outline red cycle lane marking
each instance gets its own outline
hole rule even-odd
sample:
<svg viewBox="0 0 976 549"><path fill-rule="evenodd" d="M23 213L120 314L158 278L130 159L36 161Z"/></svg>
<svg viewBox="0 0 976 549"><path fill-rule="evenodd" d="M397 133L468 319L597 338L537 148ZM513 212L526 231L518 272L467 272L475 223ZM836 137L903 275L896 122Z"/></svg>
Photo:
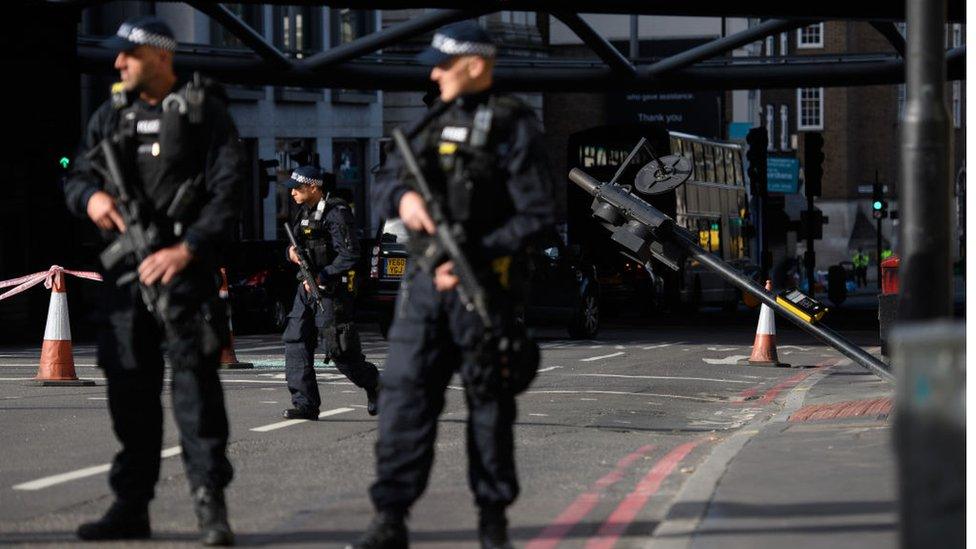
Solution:
<svg viewBox="0 0 976 549"><path fill-rule="evenodd" d="M615 468L595 482L588 491L580 495L548 526L530 542L526 545L526 549L552 549L598 504L603 491L623 478L624 473L639 459L650 453L656 446L646 445L619 460Z"/></svg>
<svg viewBox="0 0 976 549"><path fill-rule="evenodd" d="M668 477L676 467L702 440L695 440L678 446L658 461L639 483L631 493L627 495L601 526L596 535L590 538L586 545L586 549L607 549L612 548L650 498L658 491L664 479Z"/></svg>

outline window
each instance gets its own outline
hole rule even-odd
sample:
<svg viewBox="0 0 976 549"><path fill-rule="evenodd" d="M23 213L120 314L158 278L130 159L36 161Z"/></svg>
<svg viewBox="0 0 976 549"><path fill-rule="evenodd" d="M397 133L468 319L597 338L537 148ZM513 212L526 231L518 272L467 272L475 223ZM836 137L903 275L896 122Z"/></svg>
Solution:
<svg viewBox="0 0 976 549"><path fill-rule="evenodd" d="M372 32L375 27L374 23L375 19L373 10L357 10L346 8L331 9L331 43L333 47L353 41Z"/></svg>
<svg viewBox="0 0 976 549"><path fill-rule="evenodd" d="M963 43L962 24L953 24L953 34L952 47L960 47Z"/></svg>
<svg viewBox="0 0 976 549"><path fill-rule="evenodd" d="M780 55L784 56L788 55L788 33L783 32L780 36Z"/></svg>
<svg viewBox="0 0 976 549"><path fill-rule="evenodd" d="M254 4L230 3L225 3L224 6L246 24L259 34L262 34L263 26L263 6ZM210 34L211 44L218 47L241 48L245 47L242 42L222 25L211 19L210 22Z"/></svg>
<svg viewBox="0 0 976 549"><path fill-rule="evenodd" d="M773 106L771 105L766 105L766 121L767 143L767 150L773 150L773 146L774 142L773 137L773 125L774 121Z"/></svg>
<svg viewBox="0 0 976 549"><path fill-rule="evenodd" d="M297 58L301 58L321 50L322 46L321 38L322 34L321 15L319 8L310 6L274 6L274 44L286 54Z"/></svg>
<svg viewBox="0 0 976 549"><path fill-rule="evenodd" d="M788 150L788 108L785 104L780 106L780 150Z"/></svg>
<svg viewBox="0 0 976 549"><path fill-rule="evenodd" d="M810 48L822 48L824 45L823 37L824 31L824 25L823 22L801 28L797 30L797 49Z"/></svg>
<svg viewBox="0 0 976 549"><path fill-rule="evenodd" d="M809 130L823 130L823 88L801 88L797 90L797 102L798 130L802 131Z"/></svg>
<svg viewBox="0 0 976 549"><path fill-rule="evenodd" d="M723 148L719 147L714 147L714 158L716 177L714 182L721 183L727 183Z"/></svg>
<svg viewBox="0 0 976 549"><path fill-rule="evenodd" d="M962 123L961 92L961 81L952 81L952 108L954 128L960 128Z"/></svg>
<svg viewBox="0 0 976 549"><path fill-rule="evenodd" d="M365 155L367 140L361 139L333 139L333 172L336 177L336 195L350 202L357 221L357 227L362 228L366 226L367 215L366 208L366 182Z"/></svg>
<svg viewBox="0 0 976 549"><path fill-rule="evenodd" d="M772 35L766 38L766 56L773 56L774 54L775 43L775 39Z"/></svg>

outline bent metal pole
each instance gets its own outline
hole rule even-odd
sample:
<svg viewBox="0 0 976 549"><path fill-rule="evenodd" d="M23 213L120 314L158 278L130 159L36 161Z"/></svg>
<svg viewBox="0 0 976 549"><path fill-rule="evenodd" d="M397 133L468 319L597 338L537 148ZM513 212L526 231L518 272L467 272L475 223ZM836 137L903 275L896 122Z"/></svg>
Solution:
<svg viewBox="0 0 976 549"><path fill-rule="evenodd" d="M625 218L640 222L654 233L653 239L666 240L676 246L733 285L755 297L807 332L833 347L856 363L864 367L885 381L893 382L893 376L885 363L865 351L828 327L803 320L778 302L773 295L724 261L701 247L669 217L619 185L601 183L575 167L569 174L569 178L581 188L599 201L613 205Z"/></svg>

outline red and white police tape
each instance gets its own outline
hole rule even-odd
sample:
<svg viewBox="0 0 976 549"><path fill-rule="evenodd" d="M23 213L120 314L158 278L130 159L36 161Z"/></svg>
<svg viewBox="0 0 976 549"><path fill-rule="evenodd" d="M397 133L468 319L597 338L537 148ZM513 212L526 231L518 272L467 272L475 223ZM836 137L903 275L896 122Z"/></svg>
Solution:
<svg viewBox="0 0 976 549"><path fill-rule="evenodd" d="M58 265L52 265L49 270L35 273L17 278L4 281L0 281L0 288L15 287L0 295L0 300L16 295L42 282L43 282L46 288L51 289L55 284L56 278L59 284L65 273L78 277L98 281L103 281L101 276L98 272L68 270Z"/></svg>

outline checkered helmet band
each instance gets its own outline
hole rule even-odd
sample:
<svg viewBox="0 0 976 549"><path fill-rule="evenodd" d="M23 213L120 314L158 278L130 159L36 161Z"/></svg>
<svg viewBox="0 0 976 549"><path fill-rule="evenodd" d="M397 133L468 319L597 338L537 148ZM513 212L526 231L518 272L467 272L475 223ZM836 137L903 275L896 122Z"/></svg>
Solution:
<svg viewBox="0 0 976 549"><path fill-rule="evenodd" d="M431 46L434 48L446 54L453 55L476 55L484 57L495 57L496 53L496 48L493 44L464 41L460 41L442 34L438 33L433 36Z"/></svg>
<svg viewBox="0 0 976 549"><path fill-rule="evenodd" d="M120 26L117 36L139 45L146 45L170 51L175 51L177 46L176 40L166 36L150 32L144 29L125 23Z"/></svg>
<svg viewBox="0 0 976 549"><path fill-rule="evenodd" d="M324 184L323 180L305 176L300 174L296 172L292 172L291 179L301 184L310 184L318 186L322 186Z"/></svg>

